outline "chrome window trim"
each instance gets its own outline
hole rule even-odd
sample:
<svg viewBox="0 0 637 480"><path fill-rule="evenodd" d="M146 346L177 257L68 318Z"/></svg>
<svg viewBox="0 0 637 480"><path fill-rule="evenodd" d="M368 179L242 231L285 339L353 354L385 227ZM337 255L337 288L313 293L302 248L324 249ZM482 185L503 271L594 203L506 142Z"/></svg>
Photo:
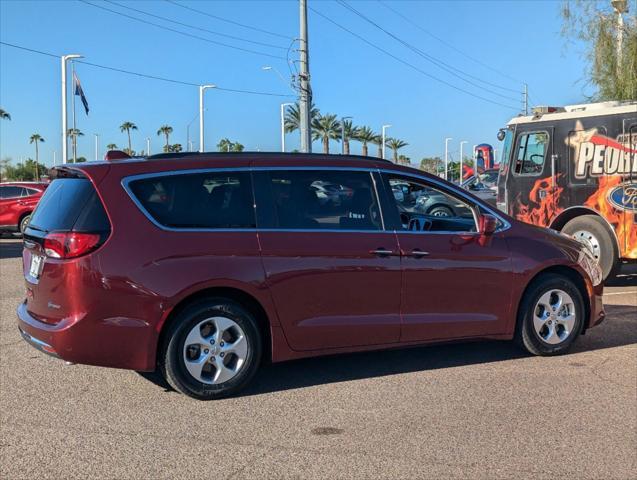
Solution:
<svg viewBox="0 0 637 480"><path fill-rule="evenodd" d="M442 181L439 181L434 178L430 178L409 172L399 171L388 169L379 169L379 173L383 173L406 176L417 179L421 181L435 185L442 188L444 190L451 190L464 200L473 205L474 217L475 220L475 207L477 206L484 210L502 222L502 227L497 229L495 233L503 232L511 228L511 224L485 202L484 204L476 202L476 199L468 195L461 189L456 190L450 189L448 185ZM411 232L414 233L445 234L464 234L465 232L450 231L440 231L438 232ZM467 234L480 233L478 232L466 232ZM409 232L400 230L401 233Z"/></svg>
<svg viewBox="0 0 637 480"><path fill-rule="evenodd" d="M160 172L137 174L122 178L121 183L122 187L139 210L151 223L161 230L172 232L281 232L291 233L295 232L358 233L399 233L395 230L387 230L385 220L373 173L377 172L381 175L385 173L409 177L438 186L444 190L450 187L441 181L405 171L373 167L337 167L315 166L276 166L272 167L262 166L255 167L249 166L242 167L217 167L180 170L169 170ZM129 184L136 180L166 176L204 173L213 172L240 172L267 171L269 170L320 170L363 171L369 172L374 186L382 223L383 230L333 229L290 229L258 228L226 228L222 229L210 228L182 228L166 227L155 220L131 191ZM508 230L512 225L487 204L476 203L475 199L467 195L462 190L454 191L457 195L475 206L479 207L495 217L502 223L502 227L498 229L496 233ZM431 234L454 234L479 235L479 232L437 231L439 232L425 232ZM400 230L400 233L422 234L423 232L413 232ZM256 221L256 204L254 204L255 214Z"/></svg>
<svg viewBox="0 0 637 480"><path fill-rule="evenodd" d="M151 173L136 174L122 178L120 183L127 194L143 215L155 226L161 230L172 232L278 232L292 233L297 232L307 233L312 232L339 233L394 233L394 231L385 229L385 223L373 173L379 170L375 168L355 167L327 167L323 166L317 167L308 166L278 167L247 167L218 167L181 170L173 170ZM166 176L223 172L239 172L268 171L273 170L279 171L300 170L324 170L358 171L369 172L375 192L381 218L381 229L362 230L358 229L291 229L269 228L184 228L167 227L156 221L148 211L133 193L130 187L130 183L135 181ZM254 185L252 185L253 193L253 206L256 222L256 199L254 195Z"/></svg>

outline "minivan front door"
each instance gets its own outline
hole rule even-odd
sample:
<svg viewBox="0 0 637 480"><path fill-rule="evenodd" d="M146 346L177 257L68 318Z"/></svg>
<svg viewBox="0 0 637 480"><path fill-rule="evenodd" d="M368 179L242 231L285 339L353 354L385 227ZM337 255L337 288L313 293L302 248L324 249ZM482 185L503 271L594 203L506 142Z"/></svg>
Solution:
<svg viewBox="0 0 637 480"><path fill-rule="evenodd" d="M264 270L283 330L292 349L304 351L356 346L377 345L398 342L400 334L400 296L401 280L400 261L395 233L384 230L376 192L376 186L371 173L363 170L347 171L320 169L274 169L253 172L257 202L258 233Z"/></svg>
<svg viewBox="0 0 637 480"><path fill-rule="evenodd" d="M408 183L416 198L414 206L406 205L394 196L388 194L387 221L395 225L400 248L403 274L401 311L402 323L401 342L446 340L503 334L511 314L510 303L512 280L510 255L506 240L498 233L483 238L478 232L472 205L446 190L427 181L405 176L383 174L385 191L390 192L394 182Z"/></svg>

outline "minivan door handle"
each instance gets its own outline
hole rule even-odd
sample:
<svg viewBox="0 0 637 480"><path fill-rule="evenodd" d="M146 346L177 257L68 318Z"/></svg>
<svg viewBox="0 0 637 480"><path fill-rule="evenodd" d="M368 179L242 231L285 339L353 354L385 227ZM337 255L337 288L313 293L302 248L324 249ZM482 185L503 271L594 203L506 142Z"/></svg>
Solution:
<svg viewBox="0 0 637 480"><path fill-rule="evenodd" d="M421 258L429 255L429 252L416 248L417 249L412 250L411 255L413 257L417 258Z"/></svg>
<svg viewBox="0 0 637 480"><path fill-rule="evenodd" d="M394 255L396 253L392 250L388 250L383 247L379 247L379 248L370 251L370 253L381 257L385 257Z"/></svg>

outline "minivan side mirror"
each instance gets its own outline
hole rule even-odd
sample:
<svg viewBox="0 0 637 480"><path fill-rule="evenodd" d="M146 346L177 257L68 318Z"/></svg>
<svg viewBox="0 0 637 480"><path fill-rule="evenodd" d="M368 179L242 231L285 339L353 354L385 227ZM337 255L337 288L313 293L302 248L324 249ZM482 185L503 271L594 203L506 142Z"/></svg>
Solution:
<svg viewBox="0 0 637 480"><path fill-rule="evenodd" d="M498 224L498 220L493 215L487 214L481 214L479 217L479 233L483 235L491 235L497 230Z"/></svg>

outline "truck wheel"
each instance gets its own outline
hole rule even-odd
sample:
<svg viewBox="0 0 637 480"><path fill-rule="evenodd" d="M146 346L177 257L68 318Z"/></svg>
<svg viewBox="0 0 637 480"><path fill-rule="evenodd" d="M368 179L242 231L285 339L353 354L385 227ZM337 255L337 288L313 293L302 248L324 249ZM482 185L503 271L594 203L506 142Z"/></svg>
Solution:
<svg viewBox="0 0 637 480"><path fill-rule="evenodd" d="M602 270L604 279L610 277L615 271L617 267L619 254L616 243L612 237L612 234L602 219L595 215L582 215L571 220L563 227L562 232L572 237L587 247L597 259Z"/></svg>

